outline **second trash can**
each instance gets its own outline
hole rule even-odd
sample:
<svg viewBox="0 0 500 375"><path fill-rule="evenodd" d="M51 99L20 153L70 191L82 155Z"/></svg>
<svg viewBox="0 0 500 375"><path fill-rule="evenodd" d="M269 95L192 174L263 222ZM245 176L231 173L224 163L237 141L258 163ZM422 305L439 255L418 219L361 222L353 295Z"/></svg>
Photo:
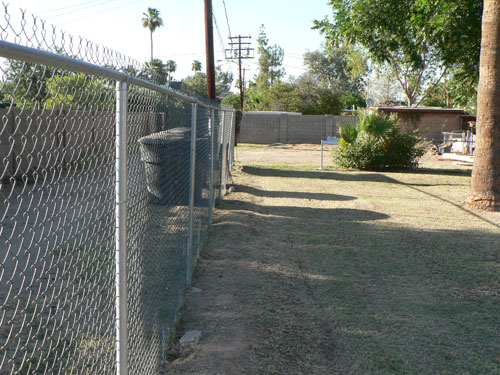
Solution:
<svg viewBox="0 0 500 375"><path fill-rule="evenodd" d="M176 128L176 131L164 131L140 138L141 160L145 163L146 181L152 203L160 205L172 204L185 205L189 204L189 178L190 144L190 128Z"/></svg>

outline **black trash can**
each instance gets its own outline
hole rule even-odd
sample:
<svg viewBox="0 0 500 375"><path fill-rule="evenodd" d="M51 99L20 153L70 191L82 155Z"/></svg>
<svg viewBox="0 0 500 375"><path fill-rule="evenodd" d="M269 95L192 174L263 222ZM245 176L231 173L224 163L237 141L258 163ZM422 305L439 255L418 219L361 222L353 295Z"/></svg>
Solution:
<svg viewBox="0 0 500 375"><path fill-rule="evenodd" d="M197 134L196 143L196 165L199 166L204 165L204 167L196 169L195 176L194 202L195 206L205 206L206 202L202 201L204 189L208 189L208 179L209 171L207 166L208 164L208 159L210 156L206 154L207 149L209 151L210 139L209 135L205 132L201 134ZM189 144L188 148L190 152L191 127L176 127L168 130L169 134L176 135L182 135L186 139ZM189 194L183 199L181 204L189 204ZM203 159L206 159L207 163L203 163ZM185 189L189 190L188 185ZM188 156L188 163L189 161L189 154Z"/></svg>
<svg viewBox="0 0 500 375"><path fill-rule="evenodd" d="M189 202L189 171L190 149L190 128L184 128L184 130L175 132L164 131L140 138L141 160L145 163L146 181L151 202L155 204L162 205L170 204L187 205Z"/></svg>

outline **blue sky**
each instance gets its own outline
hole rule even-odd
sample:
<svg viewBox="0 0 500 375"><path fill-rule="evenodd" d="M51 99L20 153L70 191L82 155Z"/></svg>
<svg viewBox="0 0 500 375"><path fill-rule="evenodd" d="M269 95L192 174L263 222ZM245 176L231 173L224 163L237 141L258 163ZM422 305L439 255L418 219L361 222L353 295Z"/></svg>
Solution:
<svg viewBox="0 0 500 375"><path fill-rule="evenodd" d="M149 30L143 28L141 24L142 13L149 7L158 8L165 25L154 33L154 55L165 61L171 59L177 62L178 68L173 77L179 79L191 73L191 62L196 59L201 61L205 67L204 20L203 0L58 0L10 0L9 12L13 13L21 8L44 19L70 34L84 36L97 43L143 61L150 57ZM331 12L326 0L246 0L212 0L216 22L219 32L214 28L216 60L224 60L223 48L227 48L229 32L228 22L232 35L251 35L255 48L260 26L264 23L270 44L278 44L285 50L284 64L288 75L299 75L303 72L302 55L305 51L319 48L324 38L315 30L311 30L314 19L322 19ZM257 59L246 61L247 74L246 81L257 73ZM218 61L227 70L230 66L236 74L236 65L225 61ZM227 9L227 21L224 8L224 1Z"/></svg>

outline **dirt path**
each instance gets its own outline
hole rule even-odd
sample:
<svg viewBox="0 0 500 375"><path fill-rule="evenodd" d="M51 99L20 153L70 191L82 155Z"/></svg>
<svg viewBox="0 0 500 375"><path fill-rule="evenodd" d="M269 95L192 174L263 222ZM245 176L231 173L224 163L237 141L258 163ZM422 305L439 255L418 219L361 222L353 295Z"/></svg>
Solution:
<svg viewBox="0 0 500 375"><path fill-rule="evenodd" d="M287 373L306 374L327 374L334 357L335 344L331 332L331 323L325 319L324 308L314 295L314 278L309 277L306 265L302 264L300 251L291 235L300 217L300 207L281 207L274 210L272 202L280 198L265 196L268 186L262 186L262 181L241 172L241 168L235 172L235 191L226 197L215 213L213 230L200 258L192 283L203 291L189 294L184 305L179 333L194 329L202 331L202 341L193 349L176 349L176 355L180 357L168 365L166 374L258 374L273 370L280 374L285 369L292 369Z"/></svg>

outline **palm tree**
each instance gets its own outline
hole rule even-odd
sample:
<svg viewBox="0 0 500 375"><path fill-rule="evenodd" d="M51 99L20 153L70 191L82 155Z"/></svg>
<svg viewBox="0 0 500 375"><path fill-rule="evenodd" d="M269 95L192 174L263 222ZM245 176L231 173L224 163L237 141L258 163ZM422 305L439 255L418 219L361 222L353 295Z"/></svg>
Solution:
<svg viewBox="0 0 500 375"><path fill-rule="evenodd" d="M500 0L484 0L482 24L481 52L480 59L480 77L478 90L477 139L471 185L468 203L468 207L485 210L500 210L500 204L500 45Z"/></svg>
<svg viewBox="0 0 500 375"><path fill-rule="evenodd" d="M158 84L162 85L167 83L169 75L166 64L165 64L159 59L153 59L152 61L145 64L149 76L148 79L154 81Z"/></svg>
<svg viewBox="0 0 500 375"><path fill-rule="evenodd" d="M194 71L196 73L201 71L202 69L202 63L200 61L196 60L195 59L192 63L192 71Z"/></svg>
<svg viewBox="0 0 500 375"><path fill-rule="evenodd" d="M169 81L172 80L173 76L173 74L176 70L177 66L176 62L172 60L168 60L165 65L165 69L167 73L167 76Z"/></svg>
<svg viewBox="0 0 500 375"><path fill-rule="evenodd" d="M153 33L157 27L161 27L163 25L163 21L160 17L159 14L160 14L158 10L154 8L148 8L148 12L147 13L143 13L144 17L142 19L142 23L143 27L148 28L149 28L150 32L151 48L151 61L153 61L153 36L152 38Z"/></svg>

